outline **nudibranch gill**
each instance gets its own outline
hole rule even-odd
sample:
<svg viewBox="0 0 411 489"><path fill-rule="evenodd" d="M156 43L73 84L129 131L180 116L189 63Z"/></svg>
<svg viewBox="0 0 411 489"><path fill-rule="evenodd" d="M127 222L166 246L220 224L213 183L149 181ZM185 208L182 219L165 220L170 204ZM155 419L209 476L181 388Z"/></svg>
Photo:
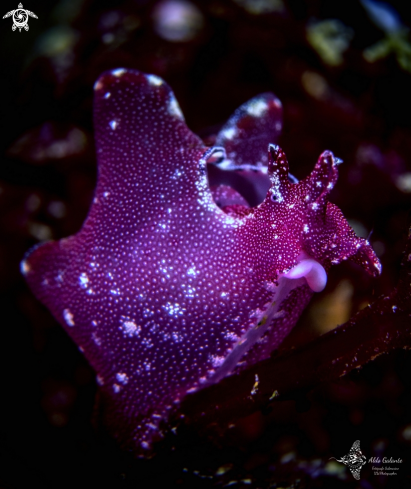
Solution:
<svg viewBox="0 0 411 489"><path fill-rule="evenodd" d="M109 400L117 438L132 444L136 452L151 448L153 441L161 436L160 424L184 396L269 356L290 331L313 293L324 288L329 267L346 259L354 260L375 276L380 272L380 264L368 242L356 236L337 207L326 199L336 181L338 160L330 151L323 152L309 177L299 182L290 175L285 154L275 145L281 126L281 104L273 94L264 94L251 100L239 108L215 138L216 147L208 147L188 129L178 104L169 86L160 77L126 69L118 69L103 74L95 84L94 114L98 163L98 180L92 205L84 225L76 235L41 245L28 252L20 267L35 295L45 304L77 344L97 373L97 379L104 397ZM266 195L262 202L253 206L236 190L226 183L209 189L208 168L217 168L225 175L242 173L267 182Z"/></svg>

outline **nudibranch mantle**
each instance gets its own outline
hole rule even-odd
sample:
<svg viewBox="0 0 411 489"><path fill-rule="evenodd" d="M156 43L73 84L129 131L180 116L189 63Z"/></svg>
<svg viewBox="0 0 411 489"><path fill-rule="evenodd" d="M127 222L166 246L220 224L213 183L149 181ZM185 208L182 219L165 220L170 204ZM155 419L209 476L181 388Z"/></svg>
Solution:
<svg viewBox="0 0 411 489"><path fill-rule="evenodd" d="M160 435L160 423L185 395L269 356L289 332L314 291L323 290L329 266L349 258L359 263L371 274L378 275L380 265L368 242L356 236L337 207L326 200L337 179L337 160L329 150L321 155L311 175L297 183L290 176L285 155L275 143L281 128L281 104L271 93L256 97L238 109L216 138L217 147L209 148L188 129L173 93L161 78L125 68L103 73L95 86L95 126L98 163L98 181L92 206L81 230L74 236L39 246L29 252L22 263L22 271L35 294L49 309L79 346L97 373L97 379L105 397L110 400L116 437L133 444L137 452L149 448ZM265 176L269 189L263 202L253 207L234 189L224 184L210 190L206 165L214 165Z"/></svg>

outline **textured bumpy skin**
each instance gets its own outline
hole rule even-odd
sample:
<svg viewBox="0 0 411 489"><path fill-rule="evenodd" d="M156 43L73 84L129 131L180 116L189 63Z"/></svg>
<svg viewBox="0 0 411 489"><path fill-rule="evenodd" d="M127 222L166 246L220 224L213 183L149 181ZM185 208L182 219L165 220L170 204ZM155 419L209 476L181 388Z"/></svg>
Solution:
<svg viewBox="0 0 411 489"><path fill-rule="evenodd" d="M321 155L311 175L296 184L289 175L288 164L282 151L273 144L281 127L281 103L272 95L266 94L242 105L215 139L219 147L207 148L187 127L173 93L160 78L135 71L119 69L102 75L95 85L95 126L99 171L94 200L84 226L75 236L41 245L30 251L22 263L22 271L35 294L50 310L81 349L97 373L97 380L111 407L116 436L133 444L136 452L150 448L153 440L159 437L160 422L183 396L268 356L289 332L312 294L326 286L326 269L350 257L371 273L378 274L380 265L368 243L354 234L337 207L327 202L327 196L336 181L338 160L328 150ZM207 175L207 163L231 175L233 167L256 175L270 187L264 201L252 208L237 191L226 185L210 190Z"/></svg>

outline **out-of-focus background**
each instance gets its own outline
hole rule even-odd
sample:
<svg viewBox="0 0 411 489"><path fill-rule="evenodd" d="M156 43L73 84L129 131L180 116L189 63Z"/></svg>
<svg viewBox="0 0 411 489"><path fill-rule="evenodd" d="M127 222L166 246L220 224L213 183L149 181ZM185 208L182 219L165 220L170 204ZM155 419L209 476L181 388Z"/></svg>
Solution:
<svg viewBox="0 0 411 489"><path fill-rule="evenodd" d="M148 461L134 461L92 426L96 390L93 370L46 309L33 297L20 274L19 263L26 251L36 243L67 236L79 230L91 202L96 177L92 117L93 83L102 71L119 67L134 68L163 77L173 89L190 128L201 135L216 131L239 105L259 93L273 91L284 106L284 131L279 143L288 156L291 172L300 179L309 174L322 150L329 149L344 160L337 185L331 195L358 234L370 240L383 265L383 275L374 281L349 262L332 269L326 290L316 296L285 344L290 347L302 344L346 321L350 316L395 286L410 220L411 186L411 35L407 3L398 0L382 3L369 0L210 0L116 1L76 0L46 1L25 0L24 7L38 16L28 19L29 30L12 30L12 16L0 21L1 95L0 236L0 488L137 487L276 487L411 487L411 355L403 350L384 356L338 382L318 386L299 407L294 401L280 402L270 414L257 413L239 422L230 433L187 434L188 440ZM397 476L376 477L367 463L361 481L356 482L344 466L328 458L344 456L357 438L366 457L404 458ZM2 1L0 16L18 8L17 0Z"/></svg>

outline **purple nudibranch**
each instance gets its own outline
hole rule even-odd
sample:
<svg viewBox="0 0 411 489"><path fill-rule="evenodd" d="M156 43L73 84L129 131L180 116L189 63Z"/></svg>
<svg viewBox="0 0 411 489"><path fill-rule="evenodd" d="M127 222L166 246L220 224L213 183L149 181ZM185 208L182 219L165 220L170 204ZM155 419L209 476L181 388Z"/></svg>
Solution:
<svg viewBox="0 0 411 489"><path fill-rule="evenodd" d="M94 115L98 164L98 181L90 211L81 230L74 236L43 244L28 252L21 265L22 272L34 293L48 308L82 350L97 374L97 379L115 421L115 436L133 446L136 453L150 449L154 440L161 438L160 425L184 396L268 357L291 330L313 293L325 288L329 267L350 258L372 275L380 274L380 263L367 241L356 236L337 207L328 201L328 195L336 182L338 159L329 151L323 152L310 175L298 182L290 176L286 156L276 144L281 128L282 106L272 93L258 96L238 108L216 137L216 147L209 148L189 130L171 89L161 78L125 68L103 73L95 85ZM267 194L262 202L253 206L235 189L227 185L209 186L207 167L228 175L237 173L266 182Z"/></svg>

